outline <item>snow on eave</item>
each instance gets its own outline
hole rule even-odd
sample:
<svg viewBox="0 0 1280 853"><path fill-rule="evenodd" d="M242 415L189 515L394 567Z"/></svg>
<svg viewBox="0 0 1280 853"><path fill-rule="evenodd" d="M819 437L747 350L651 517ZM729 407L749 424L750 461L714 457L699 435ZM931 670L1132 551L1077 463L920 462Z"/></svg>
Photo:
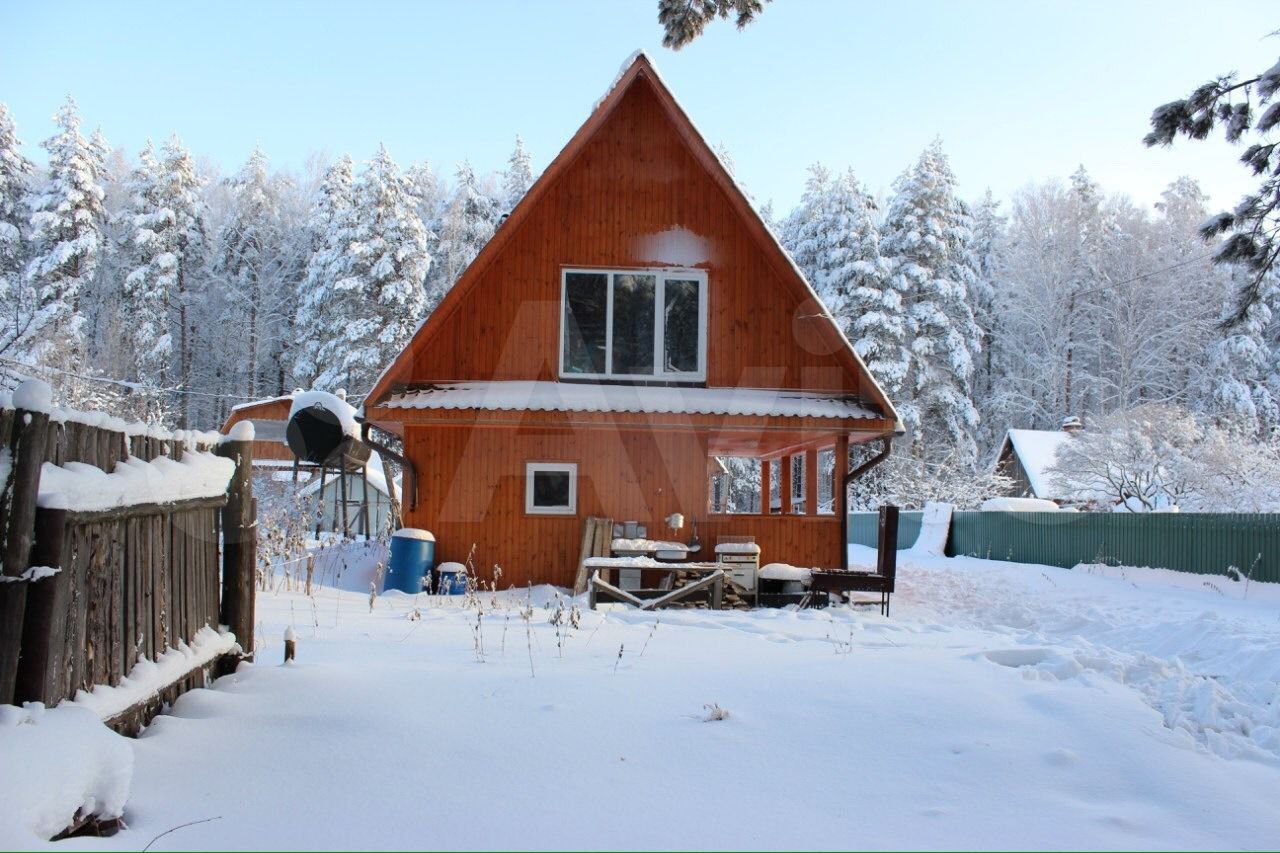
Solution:
<svg viewBox="0 0 1280 853"><path fill-rule="evenodd" d="M691 415L767 416L833 419L879 420L880 416L864 407L855 395L829 394L790 389L728 388L706 388L695 386L636 386L524 380L439 383L424 389L396 394L381 405L388 409L417 409L586 412Z"/></svg>

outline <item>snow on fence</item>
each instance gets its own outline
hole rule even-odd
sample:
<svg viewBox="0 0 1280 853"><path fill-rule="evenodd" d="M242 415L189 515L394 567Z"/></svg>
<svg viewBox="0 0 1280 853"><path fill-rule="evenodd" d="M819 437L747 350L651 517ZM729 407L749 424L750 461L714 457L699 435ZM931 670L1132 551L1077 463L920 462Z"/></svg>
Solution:
<svg viewBox="0 0 1280 853"><path fill-rule="evenodd" d="M1280 582L1280 514L1021 512L955 512L946 547L947 556L961 555L1069 568L1085 562L1163 568L1194 573L1224 575L1232 566L1242 575L1261 582ZM850 513L849 543L876 546L876 513ZM920 528L921 512L902 512L898 548L913 546Z"/></svg>
<svg viewBox="0 0 1280 853"><path fill-rule="evenodd" d="M0 402L0 704L39 701L50 707L67 698L87 706L119 731L135 731L184 689L201 685L218 660L238 646L252 652L254 535L254 507L250 489L251 439L230 441L215 433L173 432L50 407L48 397L25 386Z"/></svg>

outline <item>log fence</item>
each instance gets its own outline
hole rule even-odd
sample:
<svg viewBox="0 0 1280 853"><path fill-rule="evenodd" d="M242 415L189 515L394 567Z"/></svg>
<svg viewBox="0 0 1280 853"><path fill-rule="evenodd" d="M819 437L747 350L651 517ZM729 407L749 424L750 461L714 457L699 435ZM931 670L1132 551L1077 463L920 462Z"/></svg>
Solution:
<svg viewBox="0 0 1280 853"><path fill-rule="evenodd" d="M256 555L255 503L251 491L252 442L218 440L217 435L119 429L88 422L95 419L61 412L59 417L9 407L0 409L0 603L0 704L36 701L51 705L102 685L118 686L140 660L157 660L169 649L192 643L203 628L230 630L241 652L206 662L155 690L140 703L106 721L122 731L135 731L185 688L200 686L209 675L253 654L254 570ZM148 462L164 455L177 461L191 451L214 452L236 463L226 495L133 505L90 511L62 508L54 500L38 506L40 475L45 463L90 465L109 472L131 455Z"/></svg>

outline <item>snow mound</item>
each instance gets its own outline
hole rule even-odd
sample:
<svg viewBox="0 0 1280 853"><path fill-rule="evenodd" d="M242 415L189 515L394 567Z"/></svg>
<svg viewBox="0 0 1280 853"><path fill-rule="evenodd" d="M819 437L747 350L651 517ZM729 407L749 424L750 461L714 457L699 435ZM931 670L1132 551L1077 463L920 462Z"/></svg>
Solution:
<svg viewBox="0 0 1280 853"><path fill-rule="evenodd" d="M766 565L759 570L759 577L768 580L795 581L808 582L811 577L811 570L780 563L771 563Z"/></svg>
<svg viewBox="0 0 1280 853"><path fill-rule="evenodd" d="M416 528L406 528L397 529L392 535L397 538L411 539L422 541L435 541L434 535L428 531Z"/></svg>
<svg viewBox="0 0 1280 853"><path fill-rule="evenodd" d="M50 385L40 380L29 379L18 385L12 395L12 403L14 408L34 412L48 413L52 406L52 390Z"/></svg>
<svg viewBox="0 0 1280 853"><path fill-rule="evenodd" d="M915 556L943 556L953 510L952 504L937 502L926 503L923 513L921 528L915 544L906 552Z"/></svg>
<svg viewBox="0 0 1280 853"><path fill-rule="evenodd" d="M986 500L980 506L981 511L986 512L1055 512L1060 510L1059 506L1051 500L1045 500L1037 498L998 497Z"/></svg>
<svg viewBox="0 0 1280 853"><path fill-rule="evenodd" d="M291 420L298 412L320 405L334 416L344 434L357 438L361 435L359 425L356 419L356 410L343 399L333 394L318 390L313 390L294 395L287 420Z"/></svg>
<svg viewBox="0 0 1280 853"><path fill-rule="evenodd" d="M61 466L45 462L41 472L38 505L49 508L56 506L73 511L90 512L143 504L161 504L193 499L215 497L225 493L234 471L234 462L208 452L187 450L178 461L162 456L148 462L132 456L120 461L111 474L91 465L69 461Z"/></svg>
<svg viewBox="0 0 1280 853"><path fill-rule="evenodd" d="M234 424L226 436L227 441L253 441L255 437L255 429L253 423L248 420L243 420Z"/></svg>
<svg viewBox="0 0 1280 853"><path fill-rule="evenodd" d="M0 775L0 847L7 849L29 849L34 845L48 840L69 826L78 813L109 820L121 816L130 791L134 762L133 751L127 739L105 727L96 715L86 709L65 704L49 710L39 703L30 703L23 707L0 706L0 768L6 768ZM39 768L39 772L13 772L20 768Z"/></svg>
<svg viewBox="0 0 1280 853"><path fill-rule="evenodd" d="M91 711L105 722L135 705L151 698L186 674L239 647L233 633L217 631L206 625L197 632L190 645L180 641L178 647L170 647L155 661L140 659L118 686L98 685L90 692L78 690L72 704Z"/></svg>

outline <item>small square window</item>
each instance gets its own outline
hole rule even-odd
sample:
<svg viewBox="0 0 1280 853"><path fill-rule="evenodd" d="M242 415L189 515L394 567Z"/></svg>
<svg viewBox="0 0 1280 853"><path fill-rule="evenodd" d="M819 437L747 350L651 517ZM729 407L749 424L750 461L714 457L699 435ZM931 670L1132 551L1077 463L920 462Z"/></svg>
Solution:
<svg viewBox="0 0 1280 853"><path fill-rule="evenodd" d="M559 514L572 515L576 513L576 494L577 466L573 463L526 463L526 512L532 514Z"/></svg>

